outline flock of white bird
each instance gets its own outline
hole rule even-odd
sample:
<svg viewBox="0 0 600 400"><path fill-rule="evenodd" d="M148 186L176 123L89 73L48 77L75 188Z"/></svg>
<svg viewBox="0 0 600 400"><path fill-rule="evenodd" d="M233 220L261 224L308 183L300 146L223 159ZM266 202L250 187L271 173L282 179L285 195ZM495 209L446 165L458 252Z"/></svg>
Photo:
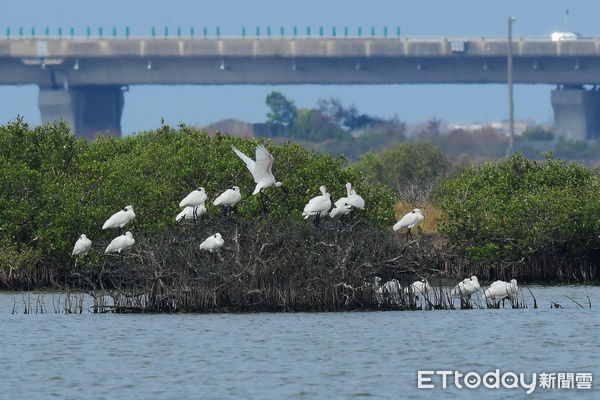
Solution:
<svg viewBox="0 0 600 400"><path fill-rule="evenodd" d="M324 185L320 187L321 195L310 199L304 208L302 215L306 218L313 216L315 220L315 224L319 224L320 218L328 214L332 218L349 214L356 209L360 210L365 208L365 201L355 190L350 183L346 183L346 196L332 203L330 194ZM256 156L254 160L247 156L232 145L233 151L246 165L253 177L256 185L252 195L260 194L264 207L263 190L271 186L282 187L282 183L276 180L272 172L274 158L261 143L256 148ZM205 202L209 199L204 187L200 187L186 196L178 205L184 209L174 218L177 222L196 219L207 213ZM101 229L121 229L136 218L131 204L108 218ZM225 213L229 213L242 199L239 187L233 186L214 199L213 205L223 207ZM136 243L131 232L127 232L113 239L105 250L105 254L114 253L121 254L123 250L130 248ZM402 217L393 227L394 232L406 228L411 237L411 229L423 221L424 217L419 209L415 209ZM200 244L200 249L211 252L218 251L225 243L220 233L214 233ZM92 249L92 241L83 233L74 245L72 256L84 256Z"/></svg>
<svg viewBox="0 0 600 400"><path fill-rule="evenodd" d="M325 186L320 187L321 195L309 200L302 213L305 219L314 216L317 224L320 218L328 214L332 218L349 214L356 209L364 209L365 201L355 190L350 183L346 183L346 195L333 203ZM262 194L262 190L271 186L282 187L281 183L274 178L272 171L274 158L262 144L256 147L256 161L231 146L236 155L243 160L253 177L256 184L253 195ZM432 289L427 279L416 281L403 289L397 280L393 279L381 285L381 277L375 277L373 287L377 299L381 301L385 299L397 301L402 293L426 296ZM177 222L196 219L207 213L205 202L209 199L204 187L200 187L187 195L178 205L183 209L175 218ZM518 294L517 280L513 279L509 282L498 280L492 283L484 292L484 297L489 300L512 299ZM131 204L108 218L101 229L121 229L136 218L133 208ZM468 299L481 289L477 276L473 276L458 283L451 291L451 298ZM239 187L234 186L213 199L213 205L223 208L228 214L242 199ZM131 231L127 232L113 239L105 250L105 254L120 253L136 244ZM406 228L412 238L411 229L423 221L424 217L419 209L415 209L402 217L393 227L394 232ZM200 245L200 249L212 252L218 251L225 244L221 234L217 232L204 240ZM72 256L84 256L92 249L92 241L83 233L74 245Z"/></svg>
<svg viewBox="0 0 600 400"><path fill-rule="evenodd" d="M416 296L420 295L425 296L433 290L426 278L416 281L407 287L402 288L399 282L395 279L386 282L381 286L381 277L375 277L373 287L375 293L375 297L380 304L385 301L399 303L402 293L407 294L411 293ZM506 299L513 300L517 300L518 290L517 280L513 279L509 282L498 280L494 281L484 292L485 300L493 302ZM469 299L473 295L481 290L477 276L472 276L458 283L451 289L450 294L451 298L464 300Z"/></svg>

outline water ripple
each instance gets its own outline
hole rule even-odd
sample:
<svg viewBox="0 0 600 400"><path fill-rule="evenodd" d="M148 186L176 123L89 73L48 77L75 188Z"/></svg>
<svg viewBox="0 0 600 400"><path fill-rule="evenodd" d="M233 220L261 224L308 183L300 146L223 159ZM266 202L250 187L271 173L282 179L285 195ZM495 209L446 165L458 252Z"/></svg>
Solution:
<svg viewBox="0 0 600 400"><path fill-rule="evenodd" d="M416 390L417 369L443 369L486 372L498 368L504 371L529 372L593 372L600 379L598 359L600 347L596 339L600 326L599 310L580 307L561 300L564 309L549 309L549 301L568 295L587 305L586 296L590 296L594 307L600 307L600 287L533 288L541 309L406 312L259 314L117 315L11 314L15 294L0 293L0 358L3 368L1 398L22 398L39 399L51 397L70 399L90 398L151 399L174 398L241 399L336 399L364 398L385 399L408 398L499 398L499 392L478 390L425 392ZM536 398L587 398L581 391L536 392ZM501 398L523 398L523 392L502 392ZM591 398L599 398L596 393L589 393ZM23 295L16 295L18 304Z"/></svg>

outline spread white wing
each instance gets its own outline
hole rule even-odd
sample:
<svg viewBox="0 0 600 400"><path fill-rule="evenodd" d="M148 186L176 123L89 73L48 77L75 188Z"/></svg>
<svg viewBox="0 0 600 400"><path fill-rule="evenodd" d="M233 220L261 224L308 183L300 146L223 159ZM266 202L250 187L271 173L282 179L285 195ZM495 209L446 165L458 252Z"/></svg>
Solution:
<svg viewBox="0 0 600 400"><path fill-rule="evenodd" d="M232 145L231 147L239 158L243 160L249 170L252 174L256 182L255 170L256 162L247 156Z"/></svg>
<svg viewBox="0 0 600 400"><path fill-rule="evenodd" d="M272 175L271 170L274 160L274 158L262 144L257 146L256 151L256 161L253 174L254 178L257 183L262 179L267 176Z"/></svg>

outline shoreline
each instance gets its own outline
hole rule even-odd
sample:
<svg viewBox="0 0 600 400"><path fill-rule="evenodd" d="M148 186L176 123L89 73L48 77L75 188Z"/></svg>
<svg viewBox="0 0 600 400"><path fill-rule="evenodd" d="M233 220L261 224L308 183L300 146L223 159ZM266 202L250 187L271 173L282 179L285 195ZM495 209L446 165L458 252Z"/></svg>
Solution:
<svg viewBox="0 0 600 400"><path fill-rule="evenodd" d="M330 313L394 311L473 310L498 309L543 309L552 308L585 309L593 307L589 292L581 295L550 297L547 292L556 286L527 285L519 287L515 298L508 298L504 301L486 301L483 293L485 286L469 300L462 301L457 298L447 298L448 303L437 306L428 300L437 301L440 293L450 293L451 287L435 287L424 296L408 293L403 298L397 297L402 303L391 302L388 294L377 300L378 304L352 308L324 309L305 308L297 309L280 309L270 308L240 309L228 307L215 307L203 310L159 310L134 306L119 306L111 302L111 295L114 301L123 294L117 294L71 291L50 292L30 291L0 291L0 296L13 296L11 314L113 314L262 314L285 313ZM576 290L595 289L599 285L568 285L561 288L571 288Z"/></svg>
<svg viewBox="0 0 600 400"><path fill-rule="evenodd" d="M330 221L318 229L309 224L292 221L278 222L263 220L258 223L215 216L211 222L209 231L207 226L189 224L167 229L157 234L139 235L135 249L125 255L123 265L118 257L101 257L97 254L67 268L47 267L25 269L0 276L0 291L23 290L61 291L65 287L83 291L106 290L136 290L149 293L165 291L171 293L198 290L217 290L232 285L234 297L257 295L274 287L290 287L292 291L315 290L316 283L321 297L336 285L358 288L370 283L377 276L384 282L395 279L404 287L419 279L427 279L436 286L453 286L461 280L474 275L484 284L499 280L517 279L519 284L552 286L600 284L600 267L585 263L576 264L563 257L553 257L495 267L470 261L460 254L460 248L450 244L443 234L422 234L412 241L360 219L347 226L337 221ZM219 254L200 251L197 245L214 230L221 231L228 242Z"/></svg>

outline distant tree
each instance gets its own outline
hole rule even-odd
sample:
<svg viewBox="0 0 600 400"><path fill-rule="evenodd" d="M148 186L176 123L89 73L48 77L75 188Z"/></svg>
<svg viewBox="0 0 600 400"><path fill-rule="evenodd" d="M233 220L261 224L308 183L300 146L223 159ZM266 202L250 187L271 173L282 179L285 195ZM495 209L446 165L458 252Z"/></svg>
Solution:
<svg viewBox="0 0 600 400"><path fill-rule="evenodd" d="M392 187L417 180L431 180L446 173L449 169L451 165L449 160L443 155L441 151L431 144L425 143L403 143L377 153L368 152L362 155L359 159L353 166L354 169L364 173L372 182L382 183L392 186Z"/></svg>
<svg viewBox="0 0 600 400"><path fill-rule="evenodd" d="M322 113L331 117L334 122L345 127L350 130L360 129L381 121L380 119L372 117L366 114L359 114L356 106L352 105L347 108L344 107L339 99L332 98L328 100L324 99L319 100L319 109Z"/></svg>
<svg viewBox="0 0 600 400"><path fill-rule="evenodd" d="M271 108L271 112L267 114L268 120L271 123L275 125L280 125L287 127L293 123L297 114L297 110L294 102L288 99L281 93L276 91L269 93L266 99L266 104Z"/></svg>
<svg viewBox="0 0 600 400"><path fill-rule="evenodd" d="M543 128L542 126L530 126L522 132L521 138L525 140L548 141L553 140L554 137L551 131Z"/></svg>
<svg viewBox="0 0 600 400"><path fill-rule="evenodd" d="M318 108L321 113L330 117L332 121L342 126L345 118L346 111L339 99L332 98L328 99L318 99Z"/></svg>
<svg viewBox="0 0 600 400"><path fill-rule="evenodd" d="M356 108L352 105L347 111L344 121L344 125L348 127L351 130L362 129L362 128L378 124L384 121L380 119L376 118L370 116L366 114L359 114Z"/></svg>
<svg viewBox="0 0 600 400"><path fill-rule="evenodd" d="M434 118L428 120L425 126L424 133L431 136L439 136L440 132L441 132L442 120L434 117Z"/></svg>
<svg viewBox="0 0 600 400"><path fill-rule="evenodd" d="M268 114L269 120L264 124L255 124L256 132L259 136L276 137L283 137L302 142L305 147L336 155L344 155L349 159L356 160L358 156L366 151L375 151L392 145L404 140L405 125L395 117L390 119L383 119L359 113L355 106L344 107L340 100L333 98L319 100L317 108L309 109L297 109L294 104L279 92L271 92L267 98L267 103L272 111Z"/></svg>
<svg viewBox="0 0 600 400"><path fill-rule="evenodd" d="M291 137L299 140L314 141L318 142L329 139L350 139L351 135L348 133L327 115L318 110L310 110L300 109L293 124L289 128Z"/></svg>

